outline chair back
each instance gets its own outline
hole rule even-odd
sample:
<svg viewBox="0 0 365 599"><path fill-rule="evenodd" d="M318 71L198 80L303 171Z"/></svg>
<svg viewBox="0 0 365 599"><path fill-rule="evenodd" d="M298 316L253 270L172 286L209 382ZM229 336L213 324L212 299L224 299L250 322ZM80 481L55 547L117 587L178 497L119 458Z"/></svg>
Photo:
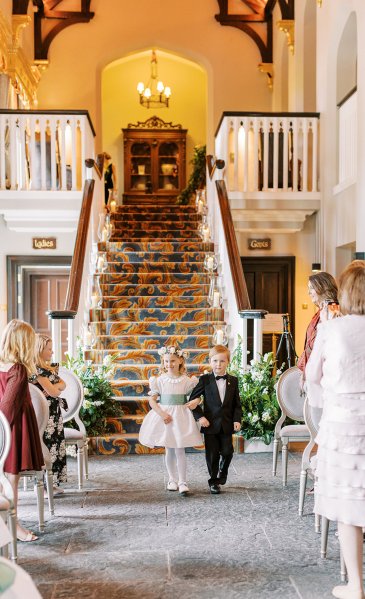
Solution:
<svg viewBox="0 0 365 599"><path fill-rule="evenodd" d="M74 419L77 421L79 420L79 414L84 398L83 386L79 378L73 372L63 367L59 367L59 377L65 382L66 386L65 390L61 392L61 397L63 397L67 400L68 410L62 410L62 415L64 423Z"/></svg>
<svg viewBox="0 0 365 599"><path fill-rule="evenodd" d="M313 439L317 436L319 429L319 423L323 412L322 408L317 408L310 405L309 406L308 397L305 398L303 413L304 411L304 421L308 428Z"/></svg>
<svg viewBox="0 0 365 599"><path fill-rule="evenodd" d="M301 373L300 369L295 366L286 370L280 377L278 382L276 394L277 394L277 399L283 413L291 419L304 422L303 408L305 396L304 395L300 388L300 379Z"/></svg>
<svg viewBox="0 0 365 599"><path fill-rule="evenodd" d="M42 439L45 428L46 429L49 417L49 408L47 400L42 391L32 383L29 383L29 387L32 404L35 412L40 438Z"/></svg>
<svg viewBox="0 0 365 599"><path fill-rule="evenodd" d="M5 461L8 455L10 449L11 439L11 432L9 424L4 414L0 410L0 474L2 474Z"/></svg>

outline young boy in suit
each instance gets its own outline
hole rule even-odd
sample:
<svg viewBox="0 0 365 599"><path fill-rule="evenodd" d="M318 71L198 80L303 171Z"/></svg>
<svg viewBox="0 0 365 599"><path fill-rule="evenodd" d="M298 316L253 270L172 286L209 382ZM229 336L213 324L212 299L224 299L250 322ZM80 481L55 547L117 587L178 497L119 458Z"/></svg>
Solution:
<svg viewBox="0 0 365 599"><path fill-rule="evenodd" d="M197 385L193 390L190 396L190 400L202 396L204 397L203 408L199 405L193 411L194 418L200 423L205 440L205 449L206 461L210 477L208 481L211 494L220 494L220 486L226 483L229 466L233 456L232 433L240 431L242 414L237 377L227 374L226 370L230 359L230 351L224 345L216 345L211 349L209 354L212 373L201 376Z"/></svg>

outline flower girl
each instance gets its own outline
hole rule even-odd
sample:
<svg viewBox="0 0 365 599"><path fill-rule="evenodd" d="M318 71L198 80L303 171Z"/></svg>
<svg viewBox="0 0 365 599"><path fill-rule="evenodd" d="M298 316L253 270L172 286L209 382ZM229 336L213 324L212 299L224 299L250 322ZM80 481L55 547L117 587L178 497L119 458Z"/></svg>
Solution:
<svg viewBox="0 0 365 599"><path fill-rule="evenodd" d="M200 402L200 397L192 401L187 401L187 397L199 381L195 376L189 378L186 373L185 360L187 353L172 345L160 349L158 353L161 357L160 375L151 377L150 382L149 402L152 409L145 417L140 430L139 439L142 444L150 447L161 446L166 448L165 461L168 474L167 491L178 491L183 497L190 491L186 482L186 462L185 447L190 447L202 444L202 439L197 425L191 412Z"/></svg>

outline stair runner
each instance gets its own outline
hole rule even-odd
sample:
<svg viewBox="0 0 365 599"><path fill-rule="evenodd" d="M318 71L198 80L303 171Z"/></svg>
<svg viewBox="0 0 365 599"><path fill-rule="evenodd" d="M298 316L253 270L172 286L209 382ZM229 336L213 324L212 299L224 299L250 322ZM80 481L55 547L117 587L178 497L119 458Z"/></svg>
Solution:
<svg viewBox="0 0 365 599"><path fill-rule="evenodd" d="M109 418L105 435L91 439L94 452L102 455L161 453L163 449L149 449L138 442L138 432L144 416L149 411L148 396L148 378L157 373L160 360L158 350L161 346L175 343L189 351L187 366L188 373L198 375L208 367L209 361L208 353L211 346L215 323L223 323L224 310L209 307L207 300L209 289L209 277L203 266L205 252L214 250L213 243L203 243L198 231L200 217L193 207L146 205L123 205L113 216L115 228L114 235L109 243L99 242L99 250L107 252L108 268L101 278L103 301L102 308L90 310L90 315L97 338L96 349L91 352L95 363L101 362L107 353L119 353L113 384L115 401L120 401L124 414L121 418Z"/></svg>

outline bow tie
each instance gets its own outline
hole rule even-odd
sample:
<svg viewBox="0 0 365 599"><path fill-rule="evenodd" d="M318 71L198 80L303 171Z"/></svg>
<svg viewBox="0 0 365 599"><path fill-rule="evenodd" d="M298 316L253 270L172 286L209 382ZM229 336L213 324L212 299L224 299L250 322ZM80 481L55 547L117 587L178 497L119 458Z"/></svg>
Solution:
<svg viewBox="0 0 365 599"><path fill-rule="evenodd" d="M221 380L219 379L227 380L227 375L222 375L224 376L216 376L216 381Z"/></svg>

